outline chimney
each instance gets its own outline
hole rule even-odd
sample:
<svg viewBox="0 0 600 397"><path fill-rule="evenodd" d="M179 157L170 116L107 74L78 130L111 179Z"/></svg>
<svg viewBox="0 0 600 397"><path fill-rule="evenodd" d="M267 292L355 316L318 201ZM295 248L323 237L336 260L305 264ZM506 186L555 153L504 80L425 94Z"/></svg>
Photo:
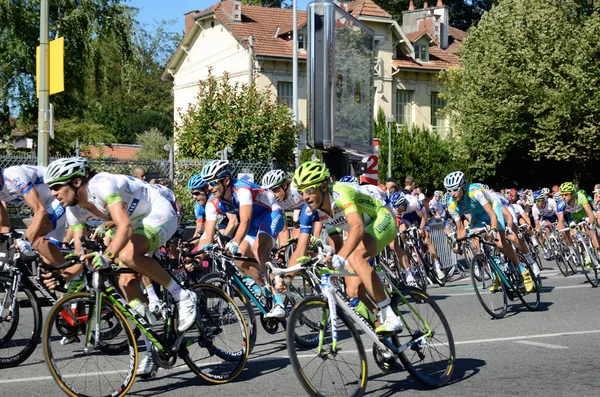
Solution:
<svg viewBox="0 0 600 397"><path fill-rule="evenodd" d="M415 9L413 0L410 0L408 11L413 11Z"/></svg>
<svg viewBox="0 0 600 397"><path fill-rule="evenodd" d="M429 5L427 1L425 1L423 5L424 10L425 9L429 7Z"/></svg>
<svg viewBox="0 0 600 397"><path fill-rule="evenodd" d="M185 34L187 35L195 23L195 19L194 18L200 11L198 10L194 10L184 14L185 18Z"/></svg>
<svg viewBox="0 0 600 397"><path fill-rule="evenodd" d="M242 4L240 0L233 0L232 11L232 20L235 22L241 22L242 20Z"/></svg>

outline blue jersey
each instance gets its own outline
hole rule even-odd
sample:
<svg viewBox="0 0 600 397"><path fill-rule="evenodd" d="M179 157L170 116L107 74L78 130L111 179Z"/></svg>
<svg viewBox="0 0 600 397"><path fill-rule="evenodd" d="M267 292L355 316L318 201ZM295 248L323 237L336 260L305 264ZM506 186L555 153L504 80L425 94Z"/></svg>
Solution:
<svg viewBox="0 0 600 397"><path fill-rule="evenodd" d="M197 201L194 206L194 210L197 224L200 224L205 222L205 217L206 219L205 212L205 205L200 205Z"/></svg>
<svg viewBox="0 0 600 397"><path fill-rule="evenodd" d="M491 219L483 207L486 203L490 204L498 219L498 225L501 229L504 223L504 219L501 212L502 205L498 199L490 192L483 189L477 184L470 184L465 189L465 193L462 199L457 201L451 198L448 204L448 210L453 219L458 223L460 220L460 215L471 215L471 226L477 228L481 227L484 222L490 226Z"/></svg>
<svg viewBox="0 0 600 397"><path fill-rule="evenodd" d="M249 205L253 206L252 211L253 219L267 212L282 211L273 193L254 183L243 180L232 179L231 182L233 184L232 191L232 196L229 202L221 198L217 198L212 195L210 196L206 205L206 220L216 220L217 215L224 215L228 213L239 215L240 206Z"/></svg>

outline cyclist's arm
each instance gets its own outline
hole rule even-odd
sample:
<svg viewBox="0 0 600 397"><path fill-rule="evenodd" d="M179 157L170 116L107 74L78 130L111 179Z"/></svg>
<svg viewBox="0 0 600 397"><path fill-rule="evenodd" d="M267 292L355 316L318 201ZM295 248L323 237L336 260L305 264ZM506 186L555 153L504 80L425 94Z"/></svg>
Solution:
<svg viewBox="0 0 600 397"><path fill-rule="evenodd" d="M41 200L35 188L32 188L24 194L23 194L26 204L33 210L34 214L32 222L25 232L25 237L32 243L37 236L42 236L53 230L44 204Z"/></svg>
<svg viewBox="0 0 600 397"><path fill-rule="evenodd" d="M560 212L561 213L557 213L558 219L557 225L559 230L563 229L565 228L564 221L564 213Z"/></svg>
<svg viewBox="0 0 600 397"><path fill-rule="evenodd" d="M121 199L108 206L108 208L112 221L116 224L117 229L115 234L105 252L111 252L117 256L120 251L124 248L133 233L133 228L129 216L126 211L126 205Z"/></svg>
<svg viewBox="0 0 600 397"><path fill-rule="evenodd" d="M238 245L241 244L247 234L251 224L253 209L253 204L247 204L245 205L241 205L239 209L239 213L240 221L237 231L232 241L237 243Z"/></svg>
<svg viewBox="0 0 600 397"><path fill-rule="evenodd" d="M279 246L283 246L289 240L290 236L289 228L286 217L284 215L284 225L282 230L279 234L278 236L278 240Z"/></svg>
<svg viewBox="0 0 600 397"><path fill-rule="evenodd" d="M306 255L307 253L310 236L310 233L300 233L297 241L296 246L288 262L288 267L296 265L298 258Z"/></svg>
<svg viewBox="0 0 600 397"><path fill-rule="evenodd" d="M493 209L491 204L487 203L486 203L482 205L482 206L485 211L488 215L490 219L491 223L491 225L490 225L492 229L497 229L498 227L498 219L496 214Z"/></svg>
<svg viewBox="0 0 600 397"><path fill-rule="evenodd" d="M317 238L318 239L320 238L323 228L323 223L319 221L315 221L313 225L313 236Z"/></svg>
<svg viewBox="0 0 600 397"><path fill-rule="evenodd" d="M420 224L419 228L421 232L425 232L424 231L427 221L427 217L423 210L419 210L421 211L417 211L417 213L420 219Z"/></svg>
<svg viewBox="0 0 600 397"><path fill-rule="evenodd" d="M69 229L72 230L72 236L74 240L74 253L79 254L83 254L81 243L81 237L83 237L86 230L85 226L82 224L77 224L79 225L69 226ZM83 268L83 264L79 264L68 268L63 271L62 275L65 279L65 281L69 281L82 272Z"/></svg>
<svg viewBox="0 0 600 397"><path fill-rule="evenodd" d="M357 211L353 211L348 213L345 213L347 222L349 226L349 231L345 242L343 246L340 250L338 254L340 256L347 259L350 254L356 249L363 238L365 230L364 224L359 212Z"/></svg>
<svg viewBox="0 0 600 397"><path fill-rule="evenodd" d="M587 203L582 205L590 222L593 223L594 223L595 218L593 212L589 203Z"/></svg>
<svg viewBox="0 0 600 397"><path fill-rule="evenodd" d="M10 219L6 210L4 201L2 204L4 204L0 206L0 233L8 233L10 230Z"/></svg>
<svg viewBox="0 0 600 397"><path fill-rule="evenodd" d="M466 236L466 231L463 224L462 220L458 219L460 220L455 220L455 221L457 232L456 236L458 240L459 239Z"/></svg>
<svg viewBox="0 0 600 397"><path fill-rule="evenodd" d="M226 215L228 219L228 223L226 229L225 227L224 234L227 236L231 236L239 224L238 218L235 214L229 213L226 214Z"/></svg>
<svg viewBox="0 0 600 397"><path fill-rule="evenodd" d="M216 208L213 202L208 201L206 205L204 230L203 234L201 238L198 243L198 245L200 248L207 244L212 244L216 226L217 216Z"/></svg>

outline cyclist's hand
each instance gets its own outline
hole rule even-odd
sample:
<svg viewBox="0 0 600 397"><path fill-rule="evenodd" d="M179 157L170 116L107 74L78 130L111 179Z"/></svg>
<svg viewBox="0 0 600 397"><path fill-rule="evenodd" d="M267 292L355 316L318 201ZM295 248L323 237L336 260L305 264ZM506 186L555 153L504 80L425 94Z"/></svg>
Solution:
<svg viewBox="0 0 600 397"><path fill-rule="evenodd" d="M336 270L343 269L346 264L348 263L346 259L341 256L340 255L334 254L331 259L331 267Z"/></svg>
<svg viewBox="0 0 600 397"><path fill-rule="evenodd" d="M453 251L457 254L461 254L462 252L461 248L461 244L457 242L457 243L454 244Z"/></svg>
<svg viewBox="0 0 600 397"><path fill-rule="evenodd" d="M91 262L92 267L96 270L106 269L106 268L110 267L110 261L107 257L96 252L93 253L84 255L81 258L82 261L90 260Z"/></svg>
<svg viewBox="0 0 600 397"><path fill-rule="evenodd" d="M311 245L316 246L317 246L320 240L314 236L312 234L310 237L310 241Z"/></svg>
<svg viewBox="0 0 600 397"><path fill-rule="evenodd" d="M106 235L106 230L103 225L99 225L95 230L91 237L93 238L91 239L100 238L104 238Z"/></svg>
<svg viewBox="0 0 600 397"><path fill-rule="evenodd" d="M277 263L281 264L281 263L285 262L285 249L279 249L281 250L277 251L276 256Z"/></svg>
<svg viewBox="0 0 600 397"><path fill-rule="evenodd" d="M424 238L425 237L425 233L424 230L420 229L418 229L418 234L420 238Z"/></svg>
<svg viewBox="0 0 600 397"><path fill-rule="evenodd" d="M194 261L191 261L184 263L184 265L183 265L187 272L194 272L196 269L196 265Z"/></svg>
<svg viewBox="0 0 600 397"><path fill-rule="evenodd" d="M66 281L64 277L58 271L50 272L45 271L39 275L42 281L47 288L52 291L57 288L64 287Z"/></svg>
<svg viewBox="0 0 600 397"><path fill-rule="evenodd" d="M229 253L233 255L236 255L238 251L239 247L238 243L234 242L235 241L231 241L226 244L225 249L226 253Z"/></svg>

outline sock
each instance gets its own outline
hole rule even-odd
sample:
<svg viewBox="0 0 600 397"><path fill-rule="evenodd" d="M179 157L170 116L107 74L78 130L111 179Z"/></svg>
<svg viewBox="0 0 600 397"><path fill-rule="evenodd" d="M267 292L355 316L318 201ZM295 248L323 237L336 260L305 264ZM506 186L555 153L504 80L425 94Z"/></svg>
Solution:
<svg viewBox="0 0 600 397"><path fill-rule="evenodd" d="M166 288L169 292L174 298L177 302L183 299L185 299L189 297L189 292L186 290L181 288L181 286L173 279L172 278Z"/></svg>
<svg viewBox="0 0 600 397"><path fill-rule="evenodd" d="M151 352L151 348L152 344L149 339L145 334L142 334L142 336L144 340L145 345L147 354L150 354Z"/></svg>
<svg viewBox="0 0 600 397"><path fill-rule="evenodd" d="M273 295L273 301L274 305L279 305L282 307L284 307L283 298L282 299L282 295L283 294L277 293Z"/></svg>
<svg viewBox="0 0 600 397"><path fill-rule="evenodd" d="M159 300L159 299L154 288L153 284L149 284L151 285L145 287L146 292L149 300L152 301Z"/></svg>
<svg viewBox="0 0 600 397"><path fill-rule="evenodd" d="M396 315L392 308L390 304L390 300L389 299L385 299L385 300L377 304L378 307L382 317L382 319L385 319L391 316L396 317Z"/></svg>

